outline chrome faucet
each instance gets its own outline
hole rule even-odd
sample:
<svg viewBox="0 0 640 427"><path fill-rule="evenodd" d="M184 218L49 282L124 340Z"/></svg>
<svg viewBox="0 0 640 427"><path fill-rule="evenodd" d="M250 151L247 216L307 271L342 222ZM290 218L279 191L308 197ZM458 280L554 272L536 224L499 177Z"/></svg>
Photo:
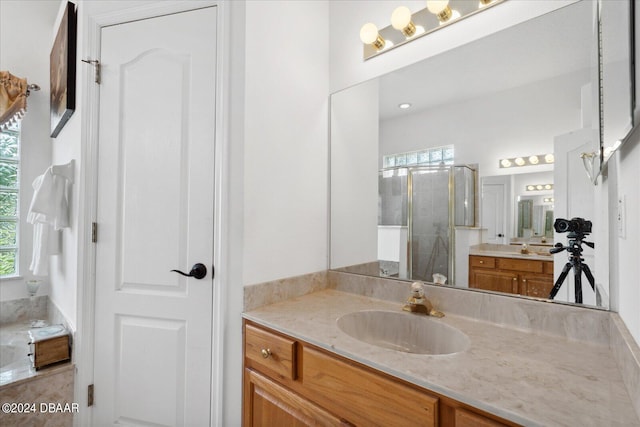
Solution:
<svg viewBox="0 0 640 427"><path fill-rule="evenodd" d="M414 313L423 313L429 316L437 317L439 318L444 316L443 313L434 309L432 303L425 297L422 283L418 282L414 282L411 287L412 294L403 307L403 310Z"/></svg>

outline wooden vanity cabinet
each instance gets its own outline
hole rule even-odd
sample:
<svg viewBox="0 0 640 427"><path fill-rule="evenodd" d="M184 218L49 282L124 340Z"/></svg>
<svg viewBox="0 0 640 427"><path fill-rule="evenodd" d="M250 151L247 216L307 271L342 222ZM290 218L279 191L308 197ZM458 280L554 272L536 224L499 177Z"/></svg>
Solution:
<svg viewBox="0 0 640 427"><path fill-rule="evenodd" d="M554 283L553 270L553 261L533 260L469 255L469 287L479 289L543 298L548 298Z"/></svg>
<svg viewBox="0 0 640 427"><path fill-rule="evenodd" d="M352 426L356 425L457 427L480 426L516 426L456 401L429 391L311 345L244 320L244 361L243 426Z"/></svg>

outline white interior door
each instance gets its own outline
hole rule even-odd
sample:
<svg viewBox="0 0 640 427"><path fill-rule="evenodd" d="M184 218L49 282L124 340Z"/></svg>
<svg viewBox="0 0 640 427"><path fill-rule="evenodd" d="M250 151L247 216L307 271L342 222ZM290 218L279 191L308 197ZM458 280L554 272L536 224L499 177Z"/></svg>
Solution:
<svg viewBox="0 0 640 427"><path fill-rule="evenodd" d="M554 194L567 195L563 197L555 197L554 208L554 219L561 218L568 219L579 217L589 220L594 220L595 203L594 188L586 172L580 154L593 152L595 143L598 137L597 130L587 129L583 129L554 138L554 147L555 162L554 169ZM563 301L575 302L575 285L573 271L571 270L565 279L555 299ZM582 274L582 286L583 304L596 305L596 296L584 274ZM554 255L554 280L557 280L568 260L568 253L564 251ZM595 275L594 249L583 244L584 251L582 254L584 261ZM554 241L568 245L567 233L554 233ZM586 241L594 241L589 236Z"/></svg>
<svg viewBox="0 0 640 427"><path fill-rule="evenodd" d="M497 244L508 244L505 218L507 214L507 190L508 184L505 182L495 182L485 178L482 183L481 227L486 229L486 237L483 242ZM498 180L503 179L508 181L508 177L490 177L494 180Z"/></svg>
<svg viewBox="0 0 640 427"><path fill-rule="evenodd" d="M104 27L101 33L102 82L100 87L98 188L96 267L95 356L94 365L95 397L93 425L193 426L210 424L211 411L212 331L213 282L212 278L214 209L214 156L216 57L216 7L195 10ZM187 278L169 270L177 269L189 272L195 263L203 263L208 271L203 279Z"/></svg>

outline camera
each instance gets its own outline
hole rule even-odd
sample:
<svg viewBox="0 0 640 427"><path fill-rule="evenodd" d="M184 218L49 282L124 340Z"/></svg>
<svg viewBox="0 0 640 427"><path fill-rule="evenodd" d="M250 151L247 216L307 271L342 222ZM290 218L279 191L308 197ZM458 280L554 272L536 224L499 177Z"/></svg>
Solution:
<svg viewBox="0 0 640 427"><path fill-rule="evenodd" d="M556 232L560 233L571 232L585 234L591 233L592 229L592 222L584 219L584 218L575 217L570 220L559 218L555 220L554 224L554 228Z"/></svg>

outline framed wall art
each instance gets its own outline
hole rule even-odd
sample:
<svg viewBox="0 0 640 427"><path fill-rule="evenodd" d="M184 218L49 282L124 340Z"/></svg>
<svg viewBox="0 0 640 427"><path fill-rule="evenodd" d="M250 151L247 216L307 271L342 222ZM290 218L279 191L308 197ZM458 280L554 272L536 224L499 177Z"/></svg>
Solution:
<svg viewBox="0 0 640 427"><path fill-rule="evenodd" d="M50 55L50 109L51 137L56 138L75 110L76 80L76 46L77 20L75 8L75 4L68 2L57 32Z"/></svg>

